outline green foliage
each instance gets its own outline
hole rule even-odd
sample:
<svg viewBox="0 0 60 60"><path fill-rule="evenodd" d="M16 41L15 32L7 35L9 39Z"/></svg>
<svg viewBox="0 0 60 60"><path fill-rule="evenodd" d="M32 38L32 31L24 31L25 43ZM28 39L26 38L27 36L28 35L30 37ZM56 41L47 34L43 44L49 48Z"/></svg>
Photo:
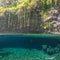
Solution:
<svg viewBox="0 0 60 60"><path fill-rule="evenodd" d="M46 30L51 27L50 27L52 23L51 22L46 22L44 21L46 17L47 18L49 14L48 13L50 10L51 7L52 7L52 3L51 0L23 0L21 2L20 1L18 1L12 4L9 4L7 6L5 6L4 7L2 6L0 7L0 15L4 15L4 13L5 11L10 11L12 14L13 12L18 13L16 14L18 17L20 21L20 16L22 18L23 17L23 19L24 19L23 22L24 20L28 20L27 18L27 15L29 15L29 17L28 17L31 22L28 22L31 23L31 26L36 26L33 28L33 30L42 31L42 30L44 31L44 30ZM56 0L53 1L56 2ZM22 10L22 13L21 13ZM20 14L22 14L20 15ZM25 17L25 19L24 18ZM34 28L36 28L34 29ZM8 0L7 0L8 1ZM28 14L27 13L28 13ZM15 14L14 14L15 15ZM24 16L24 17L23 17ZM17 19L18 20L18 19ZM32 20L32 21L31 20ZM36 23L36 24L35 24ZM41 25L42 25L42 26Z"/></svg>
<svg viewBox="0 0 60 60"><path fill-rule="evenodd" d="M31 7L29 8L34 7L34 4L35 6L38 2L39 4L42 8L42 10L46 11L46 10L50 8L51 5L50 0L23 0L20 2L16 2L12 4L7 6L7 8L10 8L14 7L15 8L25 6L26 3L28 5L27 9L29 7Z"/></svg>
<svg viewBox="0 0 60 60"><path fill-rule="evenodd" d="M42 27L44 29L51 28L49 27L53 24L50 22L45 22Z"/></svg>
<svg viewBox="0 0 60 60"><path fill-rule="evenodd" d="M52 2L51 4L50 0L41 0L41 3L42 9L44 12L48 11L51 6Z"/></svg>

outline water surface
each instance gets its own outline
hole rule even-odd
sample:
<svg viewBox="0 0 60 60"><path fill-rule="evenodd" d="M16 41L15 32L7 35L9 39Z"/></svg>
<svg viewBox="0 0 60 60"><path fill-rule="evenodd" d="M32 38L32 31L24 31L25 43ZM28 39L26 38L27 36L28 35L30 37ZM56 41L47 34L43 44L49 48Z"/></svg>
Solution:
<svg viewBox="0 0 60 60"><path fill-rule="evenodd" d="M59 35L44 34L9 34L11 35L7 34L3 34L5 35L1 34L0 37L0 60L46 60L51 58L52 60L57 56L60 51L60 39Z"/></svg>

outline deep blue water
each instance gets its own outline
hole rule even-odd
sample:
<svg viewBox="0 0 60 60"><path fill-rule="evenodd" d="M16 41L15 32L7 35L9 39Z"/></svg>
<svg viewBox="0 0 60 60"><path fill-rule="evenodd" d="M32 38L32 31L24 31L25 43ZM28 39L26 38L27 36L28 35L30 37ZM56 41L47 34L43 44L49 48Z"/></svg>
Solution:
<svg viewBox="0 0 60 60"><path fill-rule="evenodd" d="M38 38L38 36L32 36L18 35L0 35L0 48L22 48L35 49L41 49L41 45L49 45L53 47L58 45L59 43L60 45L60 37L58 36L52 36L54 37L50 36L50 38L47 34L47 36L41 36L41 34Z"/></svg>

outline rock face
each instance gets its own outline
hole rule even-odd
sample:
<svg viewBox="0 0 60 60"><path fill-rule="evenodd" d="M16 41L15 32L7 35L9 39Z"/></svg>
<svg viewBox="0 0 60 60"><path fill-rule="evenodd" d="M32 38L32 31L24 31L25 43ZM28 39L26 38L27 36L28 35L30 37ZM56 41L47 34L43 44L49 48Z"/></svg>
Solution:
<svg viewBox="0 0 60 60"><path fill-rule="evenodd" d="M11 33L9 32L14 33L42 33L43 31L41 27L42 21L40 11L41 13L41 10L37 10L41 8L37 6L34 8L33 7L29 10L24 7L21 7L23 8L16 10L18 11L11 12L13 11L5 11L1 17L0 15L0 23L1 21L0 25L1 27L0 28L0 32L3 33ZM37 7L38 7L39 8L37 8Z"/></svg>
<svg viewBox="0 0 60 60"><path fill-rule="evenodd" d="M30 5L27 9L28 4L25 3L26 6L20 7L17 9L13 11L9 10L3 10L5 11L1 14L3 15L0 15L0 32L3 32L1 33L6 32L7 33L8 31L9 33L12 32L20 33L18 32L23 33L45 33L45 32L42 26L44 22L45 23L45 21L50 21L52 22L52 24L50 28L48 29L47 34L49 30L50 33L55 32L53 33L58 32L60 32L60 9L59 11L60 8L56 7L54 7L56 8L52 7L50 12L50 16L44 21L42 19L42 7L41 7L39 2L36 2L36 3L31 6ZM13 4L16 2L20 2L22 0L0 0L0 6L7 6L8 8L8 5ZM12 8L13 10L13 7Z"/></svg>
<svg viewBox="0 0 60 60"><path fill-rule="evenodd" d="M60 13L58 9L54 8L51 10L51 16L50 21L51 19L52 24L51 28L50 33L57 34L59 34L60 32Z"/></svg>

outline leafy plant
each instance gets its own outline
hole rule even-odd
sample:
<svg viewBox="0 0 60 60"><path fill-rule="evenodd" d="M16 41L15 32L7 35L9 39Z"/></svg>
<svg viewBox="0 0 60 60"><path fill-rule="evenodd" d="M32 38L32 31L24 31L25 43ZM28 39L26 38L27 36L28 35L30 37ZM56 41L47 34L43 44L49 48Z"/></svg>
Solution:
<svg viewBox="0 0 60 60"><path fill-rule="evenodd" d="M50 27L52 23L50 22L45 22L42 27L44 29L50 28Z"/></svg>

